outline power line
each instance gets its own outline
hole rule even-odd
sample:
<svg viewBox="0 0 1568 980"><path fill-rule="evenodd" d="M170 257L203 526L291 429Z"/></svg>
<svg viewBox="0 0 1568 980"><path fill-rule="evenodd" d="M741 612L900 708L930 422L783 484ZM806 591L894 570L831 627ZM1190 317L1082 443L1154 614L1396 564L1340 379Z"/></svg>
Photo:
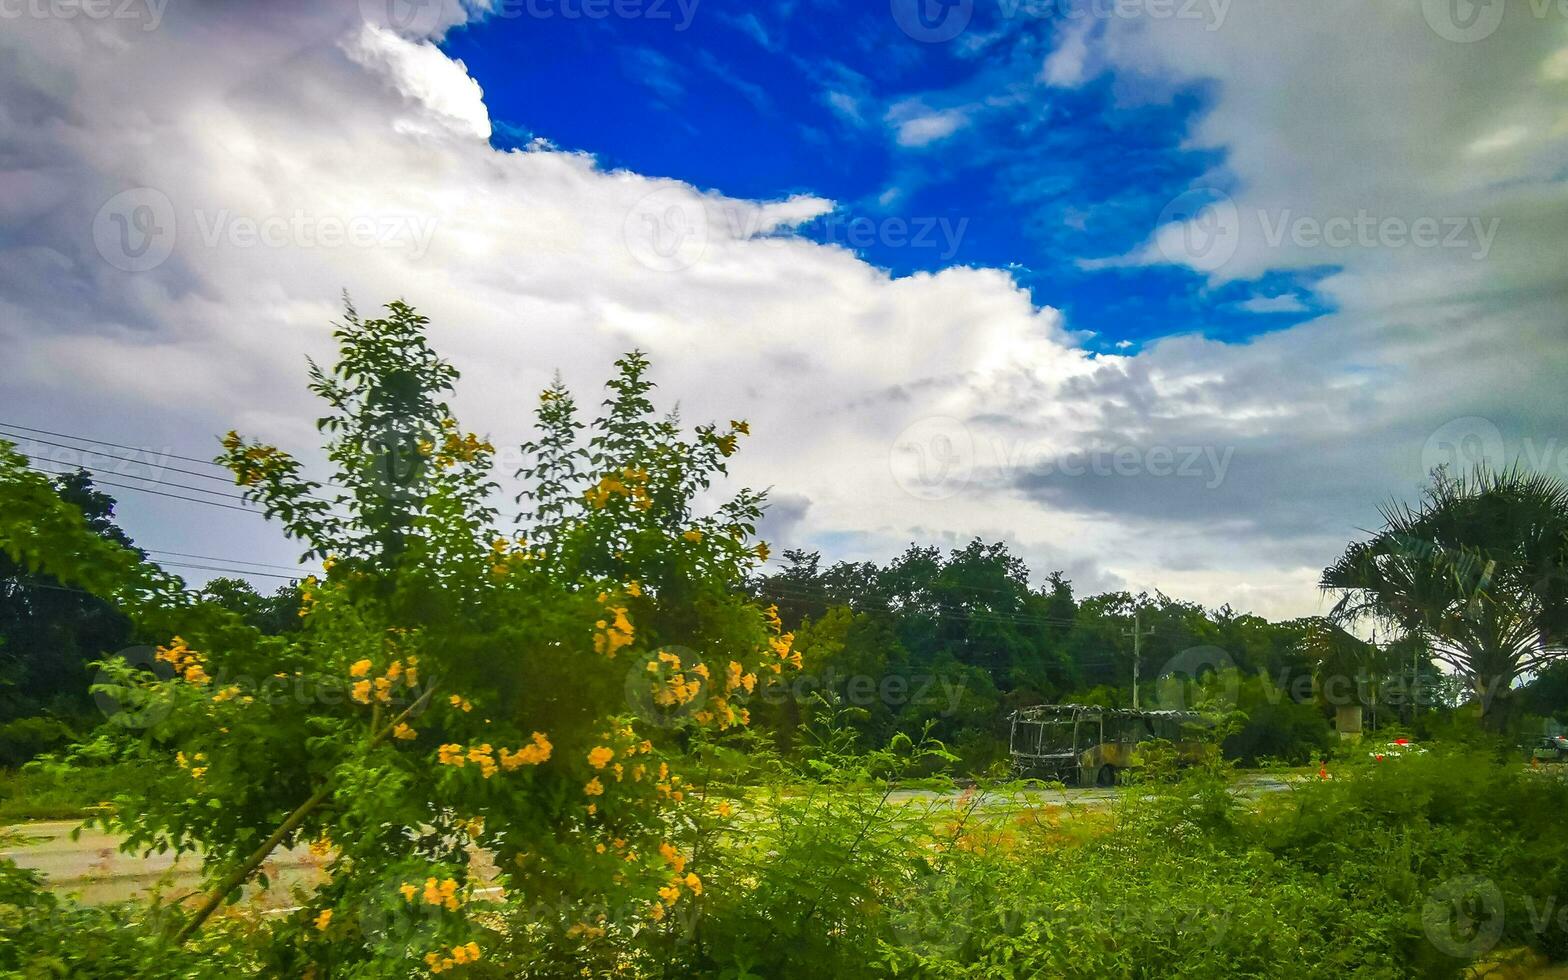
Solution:
<svg viewBox="0 0 1568 980"><path fill-rule="evenodd" d="M208 494L222 498L243 501L247 499L241 494L230 493L223 491L191 486L179 482L162 480L155 477L145 477L122 473L102 467L64 463L49 459L33 459L34 465L41 462L70 469L85 470L95 473L106 473L111 476L161 485L196 493ZM64 473L55 473L51 475L69 475ZM99 482L95 476L94 483Z"/></svg>
<svg viewBox="0 0 1568 980"><path fill-rule="evenodd" d="M15 429L83 442L88 442L134 452L148 452L144 449L92 438L36 428L0 420L0 425L6 428ZM209 459L202 459L169 452L161 454L169 458L221 468L220 465Z"/></svg>
<svg viewBox="0 0 1568 980"><path fill-rule="evenodd" d="M123 450L151 456L152 450L84 436L36 428L0 420L0 429L18 430ZM210 459L205 459L168 452L159 452L159 457L209 466L229 473L225 466ZM87 452L94 450L56 443L30 435L24 437L13 433L14 438L27 438L40 443ZM209 479L227 480L231 476L215 476L164 466L164 469ZM323 481L318 484L323 487L342 488L337 484ZM111 458L120 459L108 453L100 453Z"/></svg>
<svg viewBox="0 0 1568 980"><path fill-rule="evenodd" d="M294 566L285 566L275 563L260 562L172 551L164 549L148 548L141 549L152 554L168 555L173 557L195 559L201 561L222 563L232 565L251 565L283 571L297 571L303 574L310 574L310 570Z"/></svg>
<svg viewBox="0 0 1568 980"><path fill-rule="evenodd" d="M159 562L160 567L171 567L220 572L239 575L246 575L293 581L304 578L307 574L286 575L273 573L180 562Z"/></svg>
<svg viewBox="0 0 1568 980"><path fill-rule="evenodd" d="M168 481L153 477L145 477L124 473L108 468L79 463L69 463L45 457L32 457L32 463L42 462L71 469L86 470L97 474L106 473L126 479L134 479L198 493L210 494L231 499L245 501L249 499L242 494L236 494L189 485L174 481ZM336 504L337 500L304 493L301 497L325 503ZM95 478L95 483L104 481Z"/></svg>
<svg viewBox="0 0 1568 980"><path fill-rule="evenodd" d="M35 437L26 437L32 442L99 456L109 459L139 465L162 472L172 472L199 478L229 483L233 485L232 475L221 475L198 472L177 467L167 466L149 459L145 461L127 458L96 450L82 448ZM46 457L46 461L64 466L79 466L86 469L94 469L93 466L68 462ZM0 426L0 435L16 435L13 433L7 433ZM150 451L141 450L146 454L150 456Z"/></svg>
<svg viewBox="0 0 1568 980"><path fill-rule="evenodd" d="M146 487L139 487L100 479L93 482L97 485L108 486L142 492L158 496L237 511L255 516L265 516L262 512L251 508L222 503L218 501L179 495ZM68 475L39 469L35 467L29 467L44 475L59 476Z"/></svg>

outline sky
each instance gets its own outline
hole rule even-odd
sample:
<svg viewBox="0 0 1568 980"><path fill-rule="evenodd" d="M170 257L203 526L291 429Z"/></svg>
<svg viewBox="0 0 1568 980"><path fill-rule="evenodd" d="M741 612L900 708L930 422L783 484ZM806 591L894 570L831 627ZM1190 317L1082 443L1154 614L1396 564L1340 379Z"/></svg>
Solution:
<svg viewBox="0 0 1568 980"><path fill-rule="evenodd" d="M661 404L693 422L747 418L754 433L732 467L732 485L770 489L767 540L841 559L887 560L908 545L1004 539L1040 576L1062 569L1082 592L1145 590L1279 618L1323 611L1318 574L1394 500L1412 500L1435 465L1514 464L1567 476L1568 4L1534 0L869 0L563 0L274 2L0 0L0 433L45 467L94 465L130 534L193 581L241 567L264 589L295 573L300 548L235 503L206 461L231 427L318 460L305 358L327 359L345 290L363 313L400 297L432 318L432 340L464 374L455 404L464 426L491 435L509 473L530 430L534 395L557 370L588 404L624 350L649 352Z"/></svg>

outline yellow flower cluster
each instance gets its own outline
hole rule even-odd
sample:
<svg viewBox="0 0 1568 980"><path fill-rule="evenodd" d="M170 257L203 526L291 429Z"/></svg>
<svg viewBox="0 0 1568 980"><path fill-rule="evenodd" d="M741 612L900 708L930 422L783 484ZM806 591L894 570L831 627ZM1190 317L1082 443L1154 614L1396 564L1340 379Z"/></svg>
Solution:
<svg viewBox="0 0 1568 980"><path fill-rule="evenodd" d="M736 661L731 661L728 666L726 681L726 692L732 692L738 689L742 689L748 694L752 693L757 681L756 674L744 671L743 665Z"/></svg>
<svg viewBox="0 0 1568 980"><path fill-rule="evenodd" d="M158 647L156 651L156 659L170 664L178 675L189 683L200 685L208 684L211 679L205 671L203 655L190 649L183 638L175 636L168 647Z"/></svg>
<svg viewBox="0 0 1568 980"><path fill-rule="evenodd" d="M242 438L232 430L223 437L222 446L232 454L237 454L231 465L235 472L237 486L254 486L279 467L286 457L276 447L261 445L250 447L244 446Z"/></svg>
<svg viewBox="0 0 1568 980"><path fill-rule="evenodd" d="M554 748L544 733L534 731L531 743L514 752L504 747L497 751L488 742L469 748L457 743L442 744L438 749L438 764L462 768L471 761L479 766L483 778L489 779L499 768L509 772L526 765L538 765L548 760Z"/></svg>
<svg viewBox="0 0 1568 980"><path fill-rule="evenodd" d="M512 771L524 765L538 765L549 760L554 747L543 733L533 732L531 744L525 746L513 753L504 748L500 750L499 755L502 768L507 771Z"/></svg>
<svg viewBox="0 0 1568 980"><path fill-rule="evenodd" d="M646 470L639 467L625 467L617 473L606 474L596 485L583 492L586 501L594 510L602 510L614 497L625 497L635 509L645 511L651 508L652 502L647 489L649 476Z"/></svg>
<svg viewBox="0 0 1568 980"><path fill-rule="evenodd" d="M686 870L687 858L676 848L667 841L659 844L659 852L673 876L658 891L662 904L654 903L650 909L650 915L656 922L664 919L664 906L672 906L680 899L682 886L694 896L701 896L703 888L702 880L697 874Z"/></svg>
<svg viewBox="0 0 1568 980"><path fill-rule="evenodd" d="M596 621L595 626L598 631L594 637L594 652L613 658L618 650L631 644L634 640L635 630L627 615L625 606L606 606L606 617ZM608 595L600 593L600 602L608 602Z"/></svg>
<svg viewBox="0 0 1568 980"><path fill-rule="evenodd" d="M205 753L198 752L188 759L183 752L177 752L176 759L177 764L180 768L188 770L193 779L202 779L207 771L207 766L199 764L207 761Z"/></svg>
<svg viewBox="0 0 1568 980"><path fill-rule="evenodd" d="M315 928L319 931L325 931L329 926L334 913L331 909L326 909L321 912L314 921Z"/></svg>
<svg viewBox="0 0 1568 980"><path fill-rule="evenodd" d="M587 760L593 768L603 770L614 758L615 754L613 749L605 746L597 746L587 754Z"/></svg>
<svg viewBox="0 0 1568 980"><path fill-rule="evenodd" d="M488 440L482 440L472 433L460 434L456 419L446 418L441 423L442 430L439 450L433 441L422 439L418 441L417 448L420 454L426 456L434 455L436 464L444 468L454 466L459 462L472 463L483 453L494 454L495 448Z"/></svg>
<svg viewBox="0 0 1568 980"><path fill-rule="evenodd" d="M417 736L417 731L405 723L399 722L394 728L392 734L393 738L399 740L414 740Z"/></svg>
<svg viewBox="0 0 1568 980"><path fill-rule="evenodd" d="M413 883L404 883L398 889L405 901L411 904L422 902L427 905L455 912L462 905L462 900L459 896L460 887L458 882L451 877L441 880L429 876L421 886Z"/></svg>
<svg viewBox="0 0 1568 980"><path fill-rule="evenodd" d="M794 633L784 632L776 605L769 607L764 613L769 628L775 635L769 639L770 647L777 658L783 663L787 663L798 670L803 668L800 653L792 649ZM775 673L781 673L781 664L769 664L768 667Z"/></svg>
<svg viewBox="0 0 1568 980"><path fill-rule="evenodd" d="M600 926L590 925L586 923L577 923L567 929L566 934L569 938L576 938L581 937L587 940L599 939L605 936L606 930Z"/></svg>
<svg viewBox="0 0 1568 980"><path fill-rule="evenodd" d="M471 942L464 945L452 947L449 957L436 952L427 953L424 958L425 963L432 973L438 974L451 969L455 966L475 962L481 958L481 948L475 943Z"/></svg>
<svg viewBox="0 0 1568 980"><path fill-rule="evenodd" d="M647 672L657 674L662 673L660 664L666 665L671 671L670 675L661 682L656 682L653 691L653 702L662 707L672 707L689 703L701 694L704 682L708 679L709 671L705 664L697 663L689 670L697 677L689 679L680 657L669 651L660 651L656 658L647 664Z"/></svg>
<svg viewBox="0 0 1568 980"><path fill-rule="evenodd" d="M361 659L350 666L350 678L358 678L351 686L351 696L354 701L367 705L373 700L382 703L390 703L394 686L401 684L411 690L418 685L418 657L410 655L405 666L404 660L393 660L381 676L372 678L373 663L368 659Z"/></svg>
<svg viewBox="0 0 1568 980"><path fill-rule="evenodd" d="M456 694L452 694L448 699L449 705L465 713L472 712L472 704L468 699Z"/></svg>

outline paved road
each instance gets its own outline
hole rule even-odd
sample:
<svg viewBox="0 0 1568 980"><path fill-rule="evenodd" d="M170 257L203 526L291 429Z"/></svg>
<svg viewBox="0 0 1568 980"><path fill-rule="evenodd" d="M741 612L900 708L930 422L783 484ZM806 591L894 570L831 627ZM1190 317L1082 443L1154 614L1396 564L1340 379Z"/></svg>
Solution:
<svg viewBox="0 0 1568 980"><path fill-rule="evenodd" d="M54 891L75 895L90 904L149 897L156 891L168 898L196 892L201 886L199 855L188 854L176 859L171 853L146 856L118 852L119 839L94 828L82 831L78 840L71 840L71 831L80 825L75 820L28 823L8 829L24 836L24 843L0 852L0 858L13 858L19 866L45 872ZM253 887L247 898L262 907L282 907L294 904L289 892L294 884L313 884L325 879L321 869L327 860L302 848L278 851L263 867L273 884L264 892Z"/></svg>
<svg viewBox="0 0 1568 980"><path fill-rule="evenodd" d="M119 840L96 829L84 830L74 842L69 834L79 825L74 820L23 824L10 829L25 836L25 842L0 852L0 857L13 858L20 866L45 872L54 891L79 896L82 901L96 903L149 897L156 891L167 898L197 892L201 884L199 855L187 854L176 860L172 854L123 854L117 848ZM265 891L253 888L247 900L265 909L293 906L292 887L297 884L312 885L325 878L322 869L328 859L303 848L277 851L264 867L272 883ZM1095 788L1038 789L1016 797L989 796L981 804L987 810L1005 810L1016 807L1099 809L1109 805L1121 790ZM1273 777L1245 776L1236 784L1236 793L1249 798L1288 788L1288 783ZM944 794L919 790L899 790L890 797L894 803L916 804L944 799Z"/></svg>

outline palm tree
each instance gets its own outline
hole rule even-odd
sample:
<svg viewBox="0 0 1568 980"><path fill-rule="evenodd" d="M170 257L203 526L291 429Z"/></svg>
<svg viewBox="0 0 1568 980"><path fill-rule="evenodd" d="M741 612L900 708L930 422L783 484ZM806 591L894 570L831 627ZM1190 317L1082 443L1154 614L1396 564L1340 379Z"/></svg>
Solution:
<svg viewBox="0 0 1568 980"><path fill-rule="evenodd" d="M1319 586L1342 595L1329 617L1342 625L1371 619L1405 636L1426 642L1434 658L1461 675L1481 705L1483 726L1497 732L1507 725L1508 692L1518 678L1563 655L1568 629L1568 485L1558 478L1511 469L1498 474L1479 469L1471 476L1454 479L1439 470L1415 507L1391 502L1380 510L1386 526L1367 541L1352 543L1337 562L1325 570Z"/></svg>

